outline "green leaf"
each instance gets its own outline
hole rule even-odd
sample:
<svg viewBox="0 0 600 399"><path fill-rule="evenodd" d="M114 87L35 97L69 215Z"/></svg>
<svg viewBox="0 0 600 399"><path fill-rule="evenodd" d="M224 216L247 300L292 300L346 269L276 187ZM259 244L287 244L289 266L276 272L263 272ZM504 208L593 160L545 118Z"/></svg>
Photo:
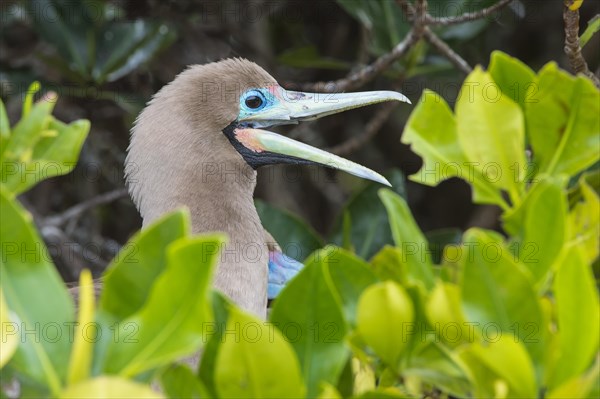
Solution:
<svg viewBox="0 0 600 399"><path fill-rule="evenodd" d="M329 281L325 268L335 249L325 249L316 252L308 258L302 271L284 288L275 302L271 315L270 320L283 334L295 350L301 365L302 374L307 386L307 397L317 396L321 382L328 382L335 385L348 357L348 351L343 341L347 328L342 311L342 307L334 295L334 289Z"/></svg>
<svg viewBox="0 0 600 399"><path fill-rule="evenodd" d="M586 179L586 175L583 175L580 179L578 184L581 201L577 201L574 205L572 210L569 214L569 224L570 240L581 248L587 264L594 262L598 257L599 252L598 243L598 237L600 230L600 198L596 192L590 185Z"/></svg>
<svg viewBox="0 0 600 399"><path fill-rule="evenodd" d="M89 378L92 360L94 346L92 340L87 339L86 330L89 325L94 322L94 312L95 308L94 299L94 285L91 273L88 269L83 269L80 275L79 292L78 317L74 341L69 363L67 382L70 385L80 382Z"/></svg>
<svg viewBox="0 0 600 399"><path fill-rule="evenodd" d="M418 377L420 381L435 387L455 397L468 397L471 390L471 383L470 379L458 357L447 349L442 345L435 342L427 341L422 343L412 352L407 366L402 370L402 374L405 378Z"/></svg>
<svg viewBox="0 0 600 399"><path fill-rule="evenodd" d="M304 397L306 389L303 383L298 360L292 348L281 333L273 326L248 315L233 306L229 312L229 318L227 324L227 333L217 356L215 375L216 388L220 398L295 398Z"/></svg>
<svg viewBox="0 0 600 399"><path fill-rule="evenodd" d="M525 153L525 130L523 113L516 103L504 96L492 79L489 73L484 72L480 67L476 67L474 71L466 78L458 98L456 106L456 124L459 143L469 161L475 170L479 171L494 187L508 192L514 205L519 203L524 190L524 171L526 166Z"/></svg>
<svg viewBox="0 0 600 399"><path fill-rule="evenodd" d="M2 339L2 351L0 351L0 369L4 367L15 353L19 342L18 336L12 332L11 332L15 326L14 316L10 311L7 305L2 291L2 287L0 285L0 325L2 326L0 339Z"/></svg>
<svg viewBox="0 0 600 399"><path fill-rule="evenodd" d="M538 173L556 174L563 173L570 175L574 175L597 162L600 158L600 154L597 150L597 144L600 140L600 93L590 80L582 76L574 77L559 69L555 63L549 63L540 72L538 76L538 86L539 90L532 101L527 105L526 118L527 128L534 155L534 160Z"/></svg>
<svg viewBox="0 0 600 399"><path fill-rule="evenodd" d="M465 342L473 342L475 337L473 333L466 322L461 306L460 292L459 287L454 284L438 281L427 300L425 307L428 321L435 329L439 338L449 346L453 347Z"/></svg>
<svg viewBox="0 0 600 399"><path fill-rule="evenodd" d="M212 302L214 321L212 324L207 324L207 328L206 335L210 335L203 351L198 374L201 381L213 397L217 397L215 382L216 359L221 345L224 341L224 337L229 314L229 310L234 306L224 295L217 291L213 291L212 296Z"/></svg>
<svg viewBox="0 0 600 399"><path fill-rule="evenodd" d="M10 126L9 121L3 101L0 98L0 160L2 160L4 151L10 137Z"/></svg>
<svg viewBox="0 0 600 399"><path fill-rule="evenodd" d="M163 390L170 398L187 399L194 399L207 398L209 396L204 387L188 366L181 364L171 364L161 375L160 379Z"/></svg>
<svg viewBox="0 0 600 399"><path fill-rule="evenodd" d="M377 281L377 279L366 263L352 254L340 248L335 248L329 252L327 257L328 261L324 265L323 271L331 283L333 290L337 295L342 305L342 310L347 323L353 326L356 324L356 311L358 300L362 292L369 286Z"/></svg>
<svg viewBox="0 0 600 399"><path fill-rule="evenodd" d="M463 274L460 286L461 292L462 308L466 319L474 324L475 331L491 341L497 334L506 335L514 335L515 339L524 344L531 356L537 368L542 368L544 359L545 325L543 316L530 273L526 269L514 256L504 244L501 237L497 233L476 229L466 231L464 238L464 251L462 255L465 259Z"/></svg>
<svg viewBox="0 0 600 399"><path fill-rule="evenodd" d="M505 385L508 389L507 398L533 398L538 397L538 389L534 369L531 358L522 343L507 335L502 335L496 340L490 342L485 346L478 343L467 348L467 351L471 353L480 363L494 372L497 376L494 385Z"/></svg>
<svg viewBox="0 0 600 399"><path fill-rule="evenodd" d="M371 52L377 55L380 55L387 52L400 42L403 37L408 33L409 25L400 8L396 6L387 0L337 0L337 3L347 12L361 23L367 30L371 32L372 41Z"/></svg>
<svg viewBox="0 0 600 399"><path fill-rule="evenodd" d="M258 214L264 227L273 237L279 244L285 254L297 260L301 261L314 251L325 246L322 238L305 222L300 218L287 211L276 208L261 200L256 200L255 203Z"/></svg>
<svg viewBox="0 0 600 399"><path fill-rule="evenodd" d="M594 34L600 31L600 14L598 14L588 21L588 25L584 32L580 38L580 43L581 49L587 44Z"/></svg>
<svg viewBox="0 0 600 399"><path fill-rule="evenodd" d="M347 213L352 222L351 231L351 242L358 255L365 259L369 259L384 246L393 242L385 208L378 198L378 191L382 186L377 183L368 183L365 187L354 195L344 206L333 225L332 233L330 236L329 241L337 245L343 245L344 230L343 215ZM404 174L396 168L385 174L392 185L394 191L399 195L406 198Z"/></svg>
<svg viewBox="0 0 600 399"><path fill-rule="evenodd" d="M495 82L503 95L507 96L520 105L522 109L525 109L526 104L531 98L531 90L535 89L536 76L533 70L516 58L510 56L500 51L493 51L489 67L489 72Z"/></svg>
<svg viewBox="0 0 600 399"><path fill-rule="evenodd" d="M56 97L50 100L41 101L35 104L27 115L22 118L13 128L10 140L7 144L3 154L2 183L5 184L7 179L5 168L5 162L10 161L28 162L31 158L33 154L33 149L38 141L42 138L42 133L47 127L50 120L50 116L55 104Z"/></svg>
<svg viewBox="0 0 600 399"><path fill-rule="evenodd" d="M598 294L591 269L586 263L581 249L573 247L558 270L554 283L554 291L556 298L557 318L559 333L559 355L550 380L550 387L554 388L571 378L582 374L592 363L599 350L600 320L600 308Z"/></svg>
<svg viewBox="0 0 600 399"><path fill-rule="evenodd" d="M405 200L390 190L386 189L380 189L379 195L388 213L389 221L396 246L402 251L402 262L406 264L408 277L411 282L417 284L421 284L429 290L434 286L434 278L431 260L428 248L428 244L416 223Z"/></svg>
<svg viewBox="0 0 600 399"><path fill-rule="evenodd" d="M371 263L372 268L377 277L381 280L392 280L402 285L407 284L408 278L405 263L402 262L403 255L399 248L390 246L386 246L372 258Z"/></svg>
<svg viewBox="0 0 600 399"><path fill-rule="evenodd" d="M425 233L426 240L428 241L428 247L431 254L433 263L439 265L442 261L444 250L448 245L459 245L462 239L462 230L455 228L443 228L440 229L429 231Z"/></svg>
<svg viewBox="0 0 600 399"><path fill-rule="evenodd" d="M98 10L89 8L89 2L82 2L72 5L68 5L63 2L52 0L41 0L34 3L27 3L29 14L33 20L33 26L43 39L54 46L60 54L72 64L72 67L82 73L86 70L87 53L86 44L87 36L86 32L94 23L93 17L98 15Z"/></svg>
<svg viewBox="0 0 600 399"><path fill-rule="evenodd" d="M155 57L157 53L168 46L175 40L176 36L173 28L161 23L141 20L129 22L116 22L105 25L98 35L99 40L97 44L98 50L97 60L92 72L93 79L99 83L114 81L128 74L144 63Z"/></svg>
<svg viewBox="0 0 600 399"><path fill-rule="evenodd" d="M156 392L149 386L145 385L119 377L113 376L100 376L93 379L85 381L75 385L70 386L59 395L60 399L112 399L135 398L159 399L165 397Z"/></svg>
<svg viewBox="0 0 600 399"><path fill-rule="evenodd" d="M2 220L0 231L2 254L0 258L0 283L8 307L19 322L14 327L14 333L19 338L20 344L10 363L12 369L45 386L55 395L59 392L63 381L65 380L71 345L67 328L73 327L74 313L73 303L60 277L50 259L47 249L35 230L31 215L26 211L0 186L0 213Z"/></svg>
<svg viewBox="0 0 600 399"><path fill-rule="evenodd" d="M583 375L572 378L566 382L555 388L546 395L545 398L550 399L580 399L597 398L599 389L598 384L600 377L600 365L596 362L593 369Z"/></svg>
<svg viewBox="0 0 600 399"><path fill-rule="evenodd" d="M125 319L141 309L151 292L153 285L160 274L165 270L167 262L167 247L175 241L188 235L190 230L189 225L189 214L187 210L180 209L163 217L148 227L142 230L126 243L120 252L115 256L104 275L104 286L99 302L99 308L111 314L118 321Z"/></svg>
<svg viewBox="0 0 600 399"><path fill-rule="evenodd" d="M90 122L87 120L74 121L68 125L62 123L52 118L48 126L47 132L57 132L52 137L42 138L34 148L31 161L20 165L24 168L19 171L21 176L25 177L17 187L12 189L18 194L30 188L34 185L48 178L60 175L65 175L73 170L79 157L80 152L88 133L90 129Z"/></svg>
<svg viewBox="0 0 600 399"><path fill-rule="evenodd" d="M565 179L547 177L538 182L528 193L521 204L504 215L505 224L508 230L515 238L509 247L520 261L529 269L536 284L544 283L548 277L548 273L556 262L560 260L560 253L567 240L568 226L567 214L568 208L566 194L564 190L566 183Z"/></svg>
<svg viewBox="0 0 600 399"><path fill-rule="evenodd" d="M425 89L420 101L407 121L401 141L405 144L410 145L412 150L423 158L423 167L416 173L410 176L411 180L427 185L434 186L447 179L454 177L458 177L471 183L473 187L473 198L475 202L497 204L504 208L508 207L497 188L495 188L491 181L477 169L473 167L473 163L468 160L459 140L455 118L447 103L436 92Z"/></svg>
<svg viewBox="0 0 600 399"><path fill-rule="evenodd" d="M126 337L132 325L136 328L134 336L129 340L112 340L108 348L104 369L111 373L118 373L123 376L133 376L193 353L200 348L203 334L203 323L211 321L209 289L213 270L216 264L218 251L224 244L224 237L220 235L209 235L190 238L180 238L167 247L167 268L157 279L144 306L136 313L118 324L119 337Z"/></svg>
<svg viewBox="0 0 600 399"><path fill-rule="evenodd" d="M46 98L34 105L30 112L24 112L24 116L16 125L2 155L2 162L1 183L10 191L15 194L21 193L41 181L54 176L67 174L73 169L78 159L81 148L90 129L90 123L86 120L79 120L67 125L53 118L50 114L57 99L55 95L48 95Z"/></svg>
<svg viewBox="0 0 600 399"><path fill-rule="evenodd" d="M357 315L357 331L366 344L390 367L397 370L401 356L405 350L409 341L406 335L406 327L414 321L414 309L411 299L402 287L394 282L388 281L381 283L375 284L366 289L361 296L358 304Z"/></svg>

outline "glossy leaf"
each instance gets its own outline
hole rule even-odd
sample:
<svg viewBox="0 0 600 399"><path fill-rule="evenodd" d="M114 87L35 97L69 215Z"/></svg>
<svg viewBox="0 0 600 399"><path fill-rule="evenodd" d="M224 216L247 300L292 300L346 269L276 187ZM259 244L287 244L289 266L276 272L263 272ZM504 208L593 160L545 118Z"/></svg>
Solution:
<svg viewBox="0 0 600 399"><path fill-rule="evenodd" d="M323 247L324 243L321 237L304 221L289 212L276 208L265 202L257 199L255 203L259 216L264 227L273 237L281 247L283 252L287 255L299 261L303 260L310 254L316 250Z"/></svg>
<svg viewBox="0 0 600 399"><path fill-rule="evenodd" d="M583 375L572 378L549 392L545 397L549 399L578 399L597 398L600 387L598 387L598 382L600 378L600 366L597 362L592 369Z"/></svg>
<svg viewBox="0 0 600 399"><path fill-rule="evenodd" d="M203 385L188 366L181 364L171 364L161 375L160 379L163 390L170 398L187 399L197 399L210 397Z"/></svg>
<svg viewBox="0 0 600 399"><path fill-rule="evenodd" d="M526 165L525 154L525 133L523 112L517 104L503 95L489 73L484 72L480 67L476 67L474 71L466 78L458 98L456 106L456 124L458 139L466 157L475 170L479 171L485 179L495 187L507 191L513 203L518 203L524 190L524 169Z"/></svg>
<svg viewBox="0 0 600 399"><path fill-rule="evenodd" d="M1 177L1 183L11 192L18 194L30 188L41 181L54 176L67 174L73 169L79 156L80 151L90 128L90 123L86 120L79 120L67 125L55 119L50 115L57 99L55 94L47 96L33 106L30 112L25 112L26 105L24 105L24 116L15 126L9 141L5 143L5 148L2 154ZM29 92L28 99L33 97L34 92Z"/></svg>
<svg viewBox="0 0 600 399"><path fill-rule="evenodd" d="M402 372L403 376L407 378L416 377L424 383L435 387L456 397L465 397L469 396L471 384L470 378L465 370L458 357L448 350L441 344L429 341L422 342L412 353L409 360Z"/></svg>
<svg viewBox="0 0 600 399"><path fill-rule="evenodd" d="M154 391L147 385L143 385L139 383L119 377L113 376L100 376L93 379L85 381L75 385L70 386L59 395L60 399L113 399L134 398L157 399L164 398L164 396Z"/></svg>
<svg viewBox="0 0 600 399"><path fill-rule="evenodd" d="M224 338L217 356L215 374L216 389L220 398L294 398L305 397L305 387L302 379L298 360L294 351L280 332L272 326L246 314L233 306L229 312L227 327L228 334Z"/></svg>
<svg viewBox="0 0 600 399"><path fill-rule="evenodd" d="M294 349L300 362L302 374L307 386L307 394L310 398L318 394L320 384L324 381L335 385L348 357L348 352L343 341L347 328L339 301L326 277L325 266L329 261L332 249L318 251L309 257L305 263L305 267L283 290L275 301L271 314L270 320L283 334Z"/></svg>
<svg viewBox="0 0 600 399"><path fill-rule="evenodd" d="M15 332L19 338L20 344L10 363L13 369L42 385L48 387L52 393L56 395L65 379L71 345L68 334L64 331L65 326L71 326L74 319L74 309L72 301L62 281L50 259L46 247L38 235L32 222L32 218L4 189L0 188L0 212L2 219L0 226L0 233L2 248L2 256L0 260L1 287L8 307L19 321ZM25 330L36 333L23 336ZM45 339L39 338L43 331Z"/></svg>
<svg viewBox="0 0 600 399"><path fill-rule="evenodd" d="M485 336L493 337L499 334L508 336L513 335L524 344L531 356L535 365L539 367L543 367L545 333L543 316L530 273L525 268L504 245L499 234L478 229L472 229L466 232L464 239L466 250L462 281L460 286L462 306L466 320L475 324L474 329Z"/></svg>
<svg viewBox="0 0 600 399"><path fill-rule="evenodd" d="M391 191L386 189L380 189L379 195L388 213L389 221L395 243L402 253L402 262L407 264L407 274L411 283L422 284L426 289L431 289L434 284L434 278L431 259L428 249L428 244L415 221L405 200Z"/></svg>
<svg viewBox="0 0 600 399"><path fill-rule="evenodd" d="M173 42L175 35L173 29L159 22L139 20L133 21L110 21L105 14L105 9L110 6L100 2L83 1L72 4L56 0L40 0L34 4L28 2L28 10L33 19L35 28L43 39L55 47L61 57L43 57L50 65L56 67L65 75L79 83L93 82L100 84L116 80L131 72L155 56L161 50Z"/></svg>
<svg viewBox="0 0 600 399"><path fill-rule="evenodd" d="M437 336L445 343L449 346L453 347L465 342L474 342L475 338L474 332L466 322L461 306L460 292L458 286L451 284L438 281L427 300L426 307L427 319L437 332Z"/></svg>
<svg viewBox="0 0 600 399"><path fill-rule="evenodd" d="M500 51L493 51L489 67L489 72L493 79L503 94L517 103L524 109L527 103L532 100L532 92L536 87L536 76L533 70L519 60Z"/></svg>
<svg viewBox="0 0 600 399"><path fill-rule="evenodd" d="M559 255L568 238L568 222L567 218L568 208L567 200L564 188L566 182L562 179L556 178L545 178L529 191L521 205L504 215L506 228L516 237L509 247L515 255L527 268L531 273L536 284L545 282L548 277L548 273L556 262L560 260Z"/></svg>
<svg viewBox="0 0 600 399"><path fill-rule="evenodd" d="M118 321L125 319L140 310L150 295L153 285L160 274L166 269L167 261L167 249L171 243L189 234L189 215L187 210L178 210L163 217L138 233L124 245L123 249L117 254L107 269L104 276L104 285L99 304L100 309L109 313Z"/></svg>
<svg viewBox="0 0 600 399"><path fill-rule="evenodd" d="M207 325L206 337L205 340L206 344L203 350L201 361L199 367L198 376L200 380L208 390L212 396L217 397L215 382L216 359L221 345L223 341L229 315L229 310L233 306L229 300L224 295L217 291L213 291L212 297L213 317L214 322Z"/></svg>
<svg viewBox="0 0 600 399"><path fill-rule="evenodd" d="M371 261L371 266L377 277L381 280L392 280L402 285L406 284L408 280L405 262L402 262L403 254L398 248L390 246L386 246L374 256Z"/></svg>
<svg viewBox="0 0 600 399"><path fill-rule="evenodd" d="M167 268L157 279L144 306L136 313L119 323L119 336L126 337L131 325L136 328L135 334L130 341L111 341L104 367L107 372L120 374L124 376L132 376L190 354L199 349L203 334L203 322L210 322L212 317L208 292L213 271L216 264L218 251L225 242L222 235L211 235L192 238L181 238L170 245L167 250Z"/></svg>
<svg viewBox="0 0 600 399"><path fill-rule="evenodd" d="M116 22L105 25L98 33L98 47L96 63L91 74L96 82L114 81L132 72L142 64L155 57L158 52L172 43L176 37L174 30L170 26L151 21L138 20L130 22Z"/></svg>
<svg viewBox="0 0 600 399"><path fill-rule="evenodd" d="M503 335L493 342L488 342L487 345L475 344L468 349L480 362L494 372L501 381L506 384L509 390L507 397L512 398L533 398L538 396L538 389L536 381L535 373L531 358L522 343L507 335Z"/></svg>
<svg viewBox="0 0 600 399"><path fill-rule="evenodd" d="M405 333L408 325L412 324L414 319L414 309L411 299L401 286L390 281L373 285L366 289L360 297L357 310L357 331L367 345L389 366L395 369L399 366L400 358L406 347L409 340Z"/></svg>
<svg viewBox="0 0 600 399"><path fill-rule="evenodd" d="M351 232L350 237L352 245L356 252L361 258L368 259L386 245L394 243L389 225L385 208L378 197L378 191L382 186L378 183L368 182L366 186L355 194L346 203L334 223L329 241L337 245L344 245L344 227L343 218L346 213L351 221ZM398 169L394 169L384 175L392 185L392 190L402 197L406 198L406 192L404 175Z"/></svg>
<svg viewBox="0 0 600 399"><path fill-rule="evenodd" d="M342 310L347 323L353 326L356 324L356 311L358 300L362 292L369 286L377 281L377 279L366 263L352 254L340 248L329 247L327 258L323 271L327 278L331 283L332 290L337 295L342 306Z"/></svg>
<svg viewBox="0 0 600 399"><path fill-rule="evenodd" d="M598 237L600 233L600 198L596 192L587 181L584 174L579 181L579 191L581 195L581 201L577 201L569 215L568 225L569 223L570 240L574 243L578 244L583 251L582 254L585 257L586 263L593 263L598 257L599 252L598 241Z"/></svg>
<svg viewBox="0 0 600 399"><path fill-rule="evenodd" d="M17 348L19 341L18 336L13 331L14 324L13 317L6 303L1 286L0 289L0 315L1 335L2 349L0 352L0 369L4 367L7 362L11 359Z"/></svg>
<svg viewBox="0 0 600 399"><path fill-rule="evenodd" d="M497 204L506 208L507 206L498 189L473 164L466 156L459 139L455 117L448 105L437 93L426 89L423 93L420 101L407 121L401 141L405 144L410 145L413 151L423 158L423 167L416 173L410 176L410 179L427 185L434 186L447 179L457 177L465 180L473 184L473 198L475 202Z"/></svg>
<svg viewBox="0 0 600 399"><path fill-rule="evenodd" d="M590 366L598 352L600 335L600 308L597 289L594 280L594 276L586 262L581 250L575 246L565 258L557 273L554 283L554 290L556 298L557 318L559 333L559 355L550 381L551 387L556 387L571 378L580 375Z"/></svg>
<svg viewBox="0 0 600 399"><path fill-rule="evenodd" d="M408 32L409 26L399 7L396 7L393 3L386 0L337 0L337 3L347 12L359 21L368 31L372 32L372 52L378 55L385 53L392 49Z"/></svg>
<svg viewBox="0 0 600 399"><path fill-rule="evenodd" d="M534 155L534 159L538 173L558 174L563 173L574 175L597 162L600 158L600 154L597 150L597 144L600 140L600 93L590 80L584 77L573 77L563 71L559 70L555 63L550 63L541 70L538 77L538 84L539 90L528 105L526 115L527 128Z"/></svg>
<svg viewBox="0 0 600 399"><path fill-rule="evenodd" d="M93 350L93 341L87 338L87 327L94 322L94 311L95 307L94 298L94 285L91 272L87 269L81 271L79 286L79 293L78 316L73 345L69 365L67 380L69 385L81 382L89 377L91 367Z"/></svg>

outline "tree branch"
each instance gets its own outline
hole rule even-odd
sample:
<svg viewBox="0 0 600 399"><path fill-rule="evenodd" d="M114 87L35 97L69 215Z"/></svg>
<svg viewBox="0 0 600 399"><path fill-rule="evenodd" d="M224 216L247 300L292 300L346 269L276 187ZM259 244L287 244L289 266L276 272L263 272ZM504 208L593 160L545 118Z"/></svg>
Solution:
<svg viewBox="0 0 600 399"><path fill-rule="evenodd" d="M600 79L590 71L587 63L582 54L579 38L579 9L572 10L568 7L573 3L573 0L565 0L565 3L563 11L563 18L565 25L565 45L564 50L569 60L571 67L576 74L580 73L592 80L596 87L600 88Z"/></svg>
<svg viewBox="0 0 600 399"><path fill-rule="evenodd" d="M330 148L328 151L338 155L343 155L351 153L357 150L369 141L378 133L389 118L397 105L397 103L393 102L381 106L381 107L369 121L365 127L364 132L360 135L352 137L341 143Z"/></svg>
<svg viewBox="0 0 600 399"><path fill-rule="evenodd" d="M442 26L453 25L476 20L487 17L499 10L503 8L514 0L500 0L499 2L491 6L481 10L475 12L469 13L465 13L461 15L454 17L442 17L438 18L427 16L427 25L438 26Z"/></svg>
<svg viewBox="0 0 600 399"><path fill-rule="evenodd" d="M346 77L335 81L310 83L302 85L302 90L307 91L312 91L330 93L341 92L359 87L367 83L385 70L394 62L406 54L411 47L418 39L413 30L411 30L400 43L399 43L389 52L381 56L371 64L360 69L359 71L352 73Z"/></svg>
<svg viewBox="0 0 600 399"><path fill-rule="evenodd" d="M432 18L427 13L427 5L426 1L417 1L414 6L407 0L397 0L397 4L399 5L410 21L414 23L415 31L420 32L433 47L450 61L453 65L466 74L468 74L472 71L472 67L457 53L452 50L449 45L439 38L427 25Z"/></svg>
<svg viewBox="0 0 600 399"><path fill-rule="evenodd" d="M453 51L447 43L442 40L428 27L426 27L424 33L426 40L439 52L444 56L458 69L466 74L471 73L473 69L459 54Z"/></svg>
<svg viewBox="0 0 600 399"><path fill-rule="evenodd" d="M44 226L60 226L72 219L77 217L81 214L90 209L103 204L112 202L116 200L127 196L128 192L127 189L118 189L101 194L74 206L59 214L45 218L42 223Z"/></svg>

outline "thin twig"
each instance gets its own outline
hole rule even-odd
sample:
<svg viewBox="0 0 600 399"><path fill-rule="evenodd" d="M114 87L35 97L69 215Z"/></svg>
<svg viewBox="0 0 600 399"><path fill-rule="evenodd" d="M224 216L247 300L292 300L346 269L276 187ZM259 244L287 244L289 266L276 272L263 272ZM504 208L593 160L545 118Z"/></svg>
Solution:
<svg viewBox="0 0 600 399"><path fill-rule="evenodd" d="M426 40L439 52L444 56L457 68L461 71L467 74L471 73L473 69L459 54L453 51L447 43L442 40L426 26L424 33Z"/></svg>
<svg viewBox="0 0 600 399"><path fill-rule="evenodd" d="M330 148L328 151L338 155L345 155L354 152L373 138L381 129L391 115L397 104L398 103L392 102L381 106L381 107L369 121L365 127L364 132L360 135L354 136L343 142Z"/></svg>
<svg viewBox="0 0 600 399"><path fill-rule="evenodd" d="M414 6L407 0L397 0L397 3L406 15L409 20L413 22L416 31L421 32L426 40L439 52L461 71L468 75L472 71L472 67L457 53L452 50L449 45L439 38L427 25L430 18L429 14L427 14L427 3L425 2L417 1ZM416 28L420 26L420 30Z"/></svg>
<svg viewBox="0 0 600 399"><path fill-rule="evenodd" d="M487 17L499 10L503 8L514 0L500 0L499 2L491 6L481 10L469 13L465 13L461 15L454 17L442 17L438 18L432 17L428 15L426 20L427 25L436 26L442 26L453 25L476 20Z"/></svg>
<svg viewBox="0 0 600 399"><path fill-rule="evenodd" d="M576 74L581 73L592 80L596 87L600 88L600 79L590 71L587 63L582 54L582 50L580 45L579 32L579 20L580 18L578 9L572 10L568 7L573 3L573 0L566 0L565 3L563 13L563 17L565 25L565 45L564 50L569 60L571 67Z"/></svg>
<svg viewBox="0 0 600 399"><path fill-rule="evenodd" d="M81 214L90 209L103 204L109 203L121 198L125 197L129 194L126 189L117 189L99 195L78 204L57 215L48 217L43 221L43 225L50 226L60 226L72 219L77 217Z"/></svg>
<svg viewBox="0 0 600 399"><path fill-rule="evenodd" d="M367 83L390 66L394 62L407 53L412 46L418 39L412 29L400 43L399 43L389 52L381 56L371 64L366 66L342 79L326 82L307 83L302 86L302 90L307 91L315 91L329 93L341 92L359 87Z"/></svg>

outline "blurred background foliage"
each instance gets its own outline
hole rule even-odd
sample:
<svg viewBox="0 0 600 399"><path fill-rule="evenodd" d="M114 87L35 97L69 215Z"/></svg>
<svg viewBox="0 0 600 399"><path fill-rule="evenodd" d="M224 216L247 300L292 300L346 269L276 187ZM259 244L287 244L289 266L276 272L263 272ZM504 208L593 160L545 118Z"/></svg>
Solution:
<svg viewBox="0 0 600 399"><path fill-rule="evenodd" d="M0 93L12 125L18 118L23 98L32 81L39 80L44 91L55 91L61 96L54 113L59 120L70 121L83 118L91 120L91 130L77 166L70 175L48 179L20 198L33 214L45 240L61 250L52 253L64 279L74 281L84 264L99 274L125 241L142 225L137 211L124 191L123 166L131 125L149 97L172 79L187 66L239 55L259 63L287 88L296 88L305 83L340 79L390 51L407 33L411 24L393 0L221 0L113 0L42 0L20 1L2 0L0 11ZM289 254L301 260L325 242L333 242L368 258L391 239L385 210L376 196L376 186L349 176L314 167L274 166L261 170L257 189L258 205L266 226ZM432 243L455 242L469 226L497 228L499 212L496 207L472 205L469 186L456 178L431 187L405 181L404 176L417 172L422 160L399 140L411 107L396 107L377 135L345 156L378 171L386 171L397 193L407 198L417 221ZM516 0L491 17L463 24L434 28L435 33L471 65L486 64L492 50L502 50L518 58L536 70L552 59L568 70L563 48L562 1ZM360 90L398 88L415 103L425 88L436 90L453 106L465 74L423 41ZM373 107L283 130L291 136L322 148L331 148L364 131L377 108ZM446 17L477 10L495 3L491 0L429 0L429 13L435 17ZM600 67L599 35L593 36L583 50L593 72ZM587 0L581 9L581 27L600 11L600 2ZM79 208L78 212L64 213L107 192L111 201L98 201L101 205Z"/></svg>

